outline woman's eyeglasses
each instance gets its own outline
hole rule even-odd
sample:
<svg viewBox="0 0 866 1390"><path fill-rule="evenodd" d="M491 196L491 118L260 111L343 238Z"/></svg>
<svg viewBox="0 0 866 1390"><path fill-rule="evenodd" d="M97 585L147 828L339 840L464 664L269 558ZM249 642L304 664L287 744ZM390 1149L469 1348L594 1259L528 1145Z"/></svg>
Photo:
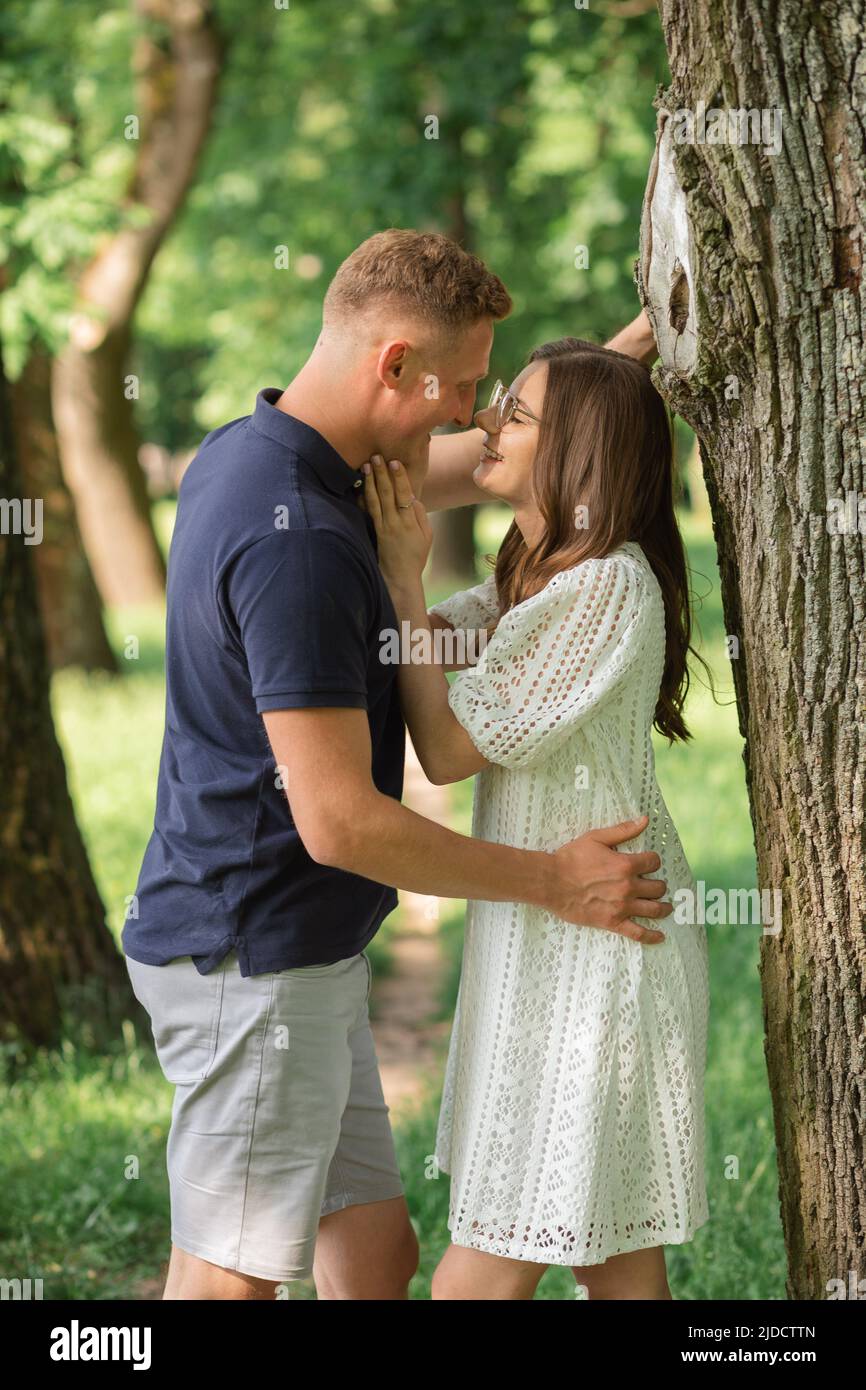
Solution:
<svg viewBox="0 0 866 1390"><path fill-rule="evenodd" d="M536 423L540 423L540 417L534 414L524 402L505 387L501 380L497 380L485 409L476 413L476 421L493 433L498 433L518 413L526 416ZM491 428L479 421L478 417L494 411L494 421Z"/></svg>

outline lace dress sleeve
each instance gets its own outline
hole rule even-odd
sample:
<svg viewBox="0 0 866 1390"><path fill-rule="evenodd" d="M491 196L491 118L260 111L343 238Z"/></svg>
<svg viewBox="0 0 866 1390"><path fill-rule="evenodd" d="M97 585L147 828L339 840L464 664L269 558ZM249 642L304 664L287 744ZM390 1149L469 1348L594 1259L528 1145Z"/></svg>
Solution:
<svg viewBox="0 0 866 1390"><path fill-rule="evenodd" d="M456 593L430 608L429 612L438 614L448 622L457 630L465 630L486 628L496 622L498 614L498 602L494 575L490 574L484 582L474 587Z"/></svg>
<svg viewBox="0 0 866 1390"><path fill-rule="evenodd" d="M449 706L487 761L514 769L539 765L591 714L597 713L614 695L647 646L653 596L638 567L618 556L589 560L556 576L541 592L506 612L476 665L458 674L449 691Z"/></svg>

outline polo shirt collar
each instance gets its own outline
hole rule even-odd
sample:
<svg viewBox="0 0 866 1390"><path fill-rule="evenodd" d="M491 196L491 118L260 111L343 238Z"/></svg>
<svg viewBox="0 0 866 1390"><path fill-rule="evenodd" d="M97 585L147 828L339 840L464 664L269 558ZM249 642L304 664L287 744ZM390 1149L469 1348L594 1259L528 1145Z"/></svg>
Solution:
<svg viewBox="0 0 866 1390"><path fill-rule="evenodd" d="M352 468L324 437L311 426L277 408L276 402L282 394L282 388L264 388L258 392L252 420L253 427L259 432L302 457L312 468L325 487L336 496L357 495L364 480L358 470Z"/></svg>

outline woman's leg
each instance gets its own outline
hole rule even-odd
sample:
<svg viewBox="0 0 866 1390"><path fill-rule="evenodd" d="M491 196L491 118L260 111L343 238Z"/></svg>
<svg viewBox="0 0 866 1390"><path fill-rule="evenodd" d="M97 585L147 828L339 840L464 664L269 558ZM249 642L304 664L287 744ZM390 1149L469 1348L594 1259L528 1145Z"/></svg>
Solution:
<svg viewBox="0 0 866 1390"><path fill-rule="evenodd" d="M663 1245L612 1256L601 1264L572 1268L577 1284L587 1286L589 1300L671 1300L672 1295L668 1285Z"/></svg>
<svg viewBox="0 0 866 1390"><path fill-rule="evenodd" d="M539 1281L549 1266L495 1255L460 1246L450 1245L443 1256L433 1276L431 1296L433 1300L532 1300Z"/></svg>

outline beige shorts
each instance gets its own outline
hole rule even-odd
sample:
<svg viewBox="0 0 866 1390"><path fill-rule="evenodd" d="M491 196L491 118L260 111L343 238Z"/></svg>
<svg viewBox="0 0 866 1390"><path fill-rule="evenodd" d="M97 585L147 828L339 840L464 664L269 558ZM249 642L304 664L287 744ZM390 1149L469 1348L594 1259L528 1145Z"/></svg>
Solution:
<svg viewBox="0 0 866 1390"><path fill-rule="evenodd" d="M233 951L213 972L201 976L189 955L157 967L125 957L134 993L150 1016L157 1055L166 1079L176 1087L167 1150L173 1245L224 1268L279 1282L311 1277L319 1219L346 1206L402 1196L403 1190L368 1017L371 968L365 952L329 965L301 967L242 978Z"/></svg>

